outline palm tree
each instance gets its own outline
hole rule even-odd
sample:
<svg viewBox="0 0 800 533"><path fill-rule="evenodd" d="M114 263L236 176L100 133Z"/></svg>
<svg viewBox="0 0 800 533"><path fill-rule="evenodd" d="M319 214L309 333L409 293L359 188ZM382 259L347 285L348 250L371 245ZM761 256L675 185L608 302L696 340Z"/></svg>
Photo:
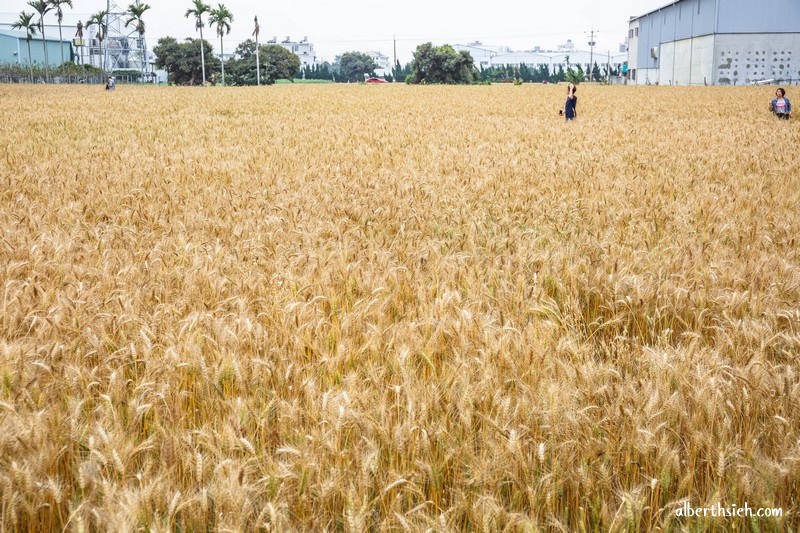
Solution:
<svg viewBox="0 0 800 533"><path fill-rule="evenodd" d="M201 56L202 78L203 86L205 86L206 77L205 74L204 49L203 34L202 30L204 26L202 16L210 10L210 6L206 4L201 0L192 0L193 4L193 8L187 9L185 17L188 18L194 15L196 23L196 29L200 30L201 50Z"/></svg>
<svg viewBox="0 0 800 533"><path fill-rule="evenodd" d="M231 29L230 23L233 22L233 15L227 7L220 3L217 8L210 11L209 26L216 25L217 27L216 33L220 38L220 51L222 70L222 85L225 86L224 54L223 43L223 34L229 34Z"/></svg>
<svg viewBox="0 0 800 533"><path fill-rule="evenodd" d="M26 38L29 57L30 80L33 82L33 78L32 59L30 43L32 36L36 34L36 24L33 22L34 14L22 11L19 16L19 20L11 25L12 29L24 29L27 33Z"/></svg>
<svg viewBox="0 0 800 533"><path fill-rule="evenodd" d="M572 68L567 71L565 75L565 81L575 85L579 84L582 80L582 73L580 70L580 66L578 66L578 71Z"/></svg>
<svg viewBox="0 0 800 533"><path fill-rule="evenodd" d="M46 0L46 2L50 7L56 11L57 20L58 20L60 44L62 71L62 75L65 75L65 65L63 43L62 27L63 17L63 11L62 6L67 5L71 10L73 7L73 0Z"/></svg>
<svg viewBox="0 0 800 533"><path fill-rule="evenodd" d="M44 22L44 15L52 8L43 0L29 0L28 5L32 7L39 15L39 25L41 32L44 54L45 76L46 81L49 81L49 61L47 49L47 44L45 39Z"/></svg>
<svg viewBox="0 0 800 533"><path fill-rule="evenodd" d="M128 6L129 17L125 20L125 28L132 24L133 24L139 35L139 46L142 53L142 80L144 81L145 70L147 61L147 55L144 41L145 25L143 18L144 13L152 7L148 3L140 4L138 1Z"/></svg>
<svg viewBox="0 0 800 533"><path fill-rule="evenodd" d="M83 51L84 47L84 43L83 39L84 35L84 28L83 24L81 20L78 20L76 27L76 33L75 35L78 39L80 43L79 49L80 53L80 63L82 67L85 65Z"/></svg>
<svg viewBox="0 0 800 533"><path fill-rule="evenodd" d="M102 49L102 45L106 32L106 11L100 11L90 16L87 20L87 28L96 25L98 29L95 37L99 40L100 49ZM91 58L93 54L91 54L91 47L90 50L90 63L94 66Z"/></svg>

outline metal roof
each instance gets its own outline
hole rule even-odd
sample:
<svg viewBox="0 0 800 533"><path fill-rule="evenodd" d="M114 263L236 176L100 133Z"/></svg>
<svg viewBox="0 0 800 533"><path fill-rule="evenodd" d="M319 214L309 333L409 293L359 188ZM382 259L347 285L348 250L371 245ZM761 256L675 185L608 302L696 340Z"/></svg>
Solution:
<svg viewBox="0 0 800 533"><path fill-rule="evenodd" d="M27 38L27 32L24 31L0 29L0 35L26 40ZM52 37L46 34L45 40L48 41L68 43L72 42L68 40L61 41L56 37ZM38 33L38 26L37 28L37 34L32 35L32 40L42 41L41 33Z"/></svg>
<svg viewBox="0 0 800 533"><path fill-rule="evenodd" d="M632 16L628 21L631 22L647 16L660 11L668 7L671 7L685 0L674 0L660 7L638 16Z"/></svg>

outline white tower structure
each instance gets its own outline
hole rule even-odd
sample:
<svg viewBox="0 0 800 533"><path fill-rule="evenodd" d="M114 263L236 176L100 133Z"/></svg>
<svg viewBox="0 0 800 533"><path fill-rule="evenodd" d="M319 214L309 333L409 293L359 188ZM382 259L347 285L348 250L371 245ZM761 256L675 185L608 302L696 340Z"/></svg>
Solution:
<svg viewBox="0 0 800 533"><path fill-rule="evenodd" d="M105 20L106 24L104 38L101 46L93 47L92 54L100 55L102 59L100 63L108 73L117 70L135 70L145 73L147 69L147 49L144 35L138 33L135 22L126 27L125 23L130 15L126 8L121 7L119 3L113 0L107 0L107 7ZM90 34L94 36L98 33L98 28L95 24L91 29ZM138 6L142 2L139 0L133 0L132 3Z"/></svg>

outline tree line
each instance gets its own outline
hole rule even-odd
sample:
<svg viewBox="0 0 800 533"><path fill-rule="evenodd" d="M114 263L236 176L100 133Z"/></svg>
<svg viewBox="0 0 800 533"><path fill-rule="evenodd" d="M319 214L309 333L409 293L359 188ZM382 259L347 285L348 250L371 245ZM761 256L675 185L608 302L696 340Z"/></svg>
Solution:
<svg viewBox="0 0 800 533"><path fill-rule="evenodd" d="M482 68L479 73L479 79L483 82L510 82L514 81L540 83L544 82L555 83L566 81L577 83L588 78L589 65L571 65L566 68L564 64L554 65L552 70L548 64L530 65L522 64L520 65L500 65ZM610 76L619 76L619 69L612 66L610 70L606 64L602 68L595 62L591 69L593 81L606 79Z"/></svg>
<svg viewBox="0 0 800 533"><path fill-rule="evenodd" d="M34 70L31 49L31 40L40 32L43 51L45 59L44 66L44 77L45 81L50 81L50 67L45 32L45 16L49 13L53 13L58 24L59 40L63 43L63 29L64 7L73 8L73 0L29 0L26 4L33 9L34 13L30 13L22 10L19 15L18 20L11 24L11 28L26 31L26 37L30 82L34 79ZM65 60L63 46L61 46L61 69L62 75L66 75L67 61ZM38 14L38 20L34 19ZM74 60L70 56L70 61Z"/></svg>
<svg viewBox="0 0 800 533"><path fill-rule="evenodd" d="M259 29L258 18L254 18L254 39L245 40L236 49L232 58L224 60L224 36L230 34L233 14L223 3L214 8L202 0L192 0L184 15L193 20L201 38L180 42L172 37L161 38L154 50L157 66L166 70L172 83L183 85L207 84L207 67L211 74L211 82L226 85L226 69L231 85L257 85L262 81L270 85L281 79L292 80L296 77L337 82L361 82L368 76L375 76L378 66L370 55L359 52L347 52L336 57L333 64L327 62L302 67L299 57L278 44L258 44ZM477 69L468 51L457 51L450 45L435 46L429 42L418 46L410 63L402 67L397 61L390 72L382 76L388 81L404 81L411 84L464 84L500 81L535 82L579 81L584 79L584 72L581 65L570 66L568 56L565 64L552 69L547 65L495 66ZM30 78L34 78L31 57L31 40L40 30L45 58L45 81L50 79L48 54L44 34L46 13L54 12L59 25L59 37L62 42L63 8L73 8L72 0L29 0L28 4L40 16L22 11L12 28L26 30ZM146 28L144 14L152 7L136 0L127 7L125 26L132 26L138 34L143 47ZM95 37L101 44L107 37L108 12L101 11L88 18L86 28L97 26ZM206 23L214 29L220 45L220 57L214 56L212 45L204 39L203 33ZM593 79L601 79L604 74L595 62L591 70ZM76 36L82 39L85 26L78 20ZM62 46L62 76L67 69ZM145 76L146 61L142 61L141 79ZM605 76L619 74L606 68ZM142 47L142 56L146 59L146 50Z"/></svg>
<svg viewBox="0 0 800 533"><path fill-rule="evenodd" d="M450 45L435 46L429 42L418 46L411 62L403 66L397 61L391 71L381 76L387 81L403 81L410 84L461 84L503 82L558 82L567 81L578 83L589 77L590 65L570 64L568 55L564 63L551 67L545 64L531 66L523 64L494 66L478 69L468 51L457 51ZM250 39L238 45L233 57L222 63L212 52L212 46L205 40L204 53L212 72L227 70L232 85L255 85L258 59L264 83L273 84L279 79L322 80L336 82L362 82L368 76L375 77L378 67L370 55L359 52L347 52L336 57L335 61L302 66L298 57L280 45L258 45L260 54L255 54L256 42ZM160 39L155 51L158 57L157 64L168 71L173 83L190 85L199 83L201 78L201 66L197 59L201 56L200 41L189 39L180 44L172 37ZM616 68L601 67L595 62L591 69L593 79L599 80L619 74ZM217 83L216 75L212 75L211 83Z"/></svg>
<svg viewBox="0 0 800 533"><path fill-rule="evenodd" d="M365 76L373 76L378 68L371 56L360 52L347 52L337 57L333 63L325 62L303 67L298 56L278 44L258 44L252 39L245 40L236 48L232 57L222 62L213 52L213 46L206 40L187 39L181 43L172 37L160 38L154 50L157 57L156 65L168 72L170 81L178 85L199 85L203 77L204 62L211 74L209 81L214 85L222 80L216 77L216 72L227 72L227 84L238 85L257 85L259 73L263 84L270 85L281 79L292 80L296 79L319 80L338 82L355 82L364 81ZM386 81L393 81L390 74Z"/></svg>

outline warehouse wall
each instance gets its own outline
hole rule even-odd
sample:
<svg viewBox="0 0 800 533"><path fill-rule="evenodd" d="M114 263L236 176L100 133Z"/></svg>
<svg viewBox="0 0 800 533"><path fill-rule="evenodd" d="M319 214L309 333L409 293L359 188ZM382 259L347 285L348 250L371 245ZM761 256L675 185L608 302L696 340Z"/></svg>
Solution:
<svg viewBox="0 0 800 533"><path fill-rule="evenodd" d="M800 2L796 0L720 0L717 29L717 33L768 33L797 32L800 27Z"/></svg>
<svg viewBox="0 0 800 533"><path fill-rule="evenodd" d="M800 77L800 33L779 33L777 34L721 34L716 36L714 55L714 68L715 84L748 84L762 79L793 80L795 84Z"/></svg>

